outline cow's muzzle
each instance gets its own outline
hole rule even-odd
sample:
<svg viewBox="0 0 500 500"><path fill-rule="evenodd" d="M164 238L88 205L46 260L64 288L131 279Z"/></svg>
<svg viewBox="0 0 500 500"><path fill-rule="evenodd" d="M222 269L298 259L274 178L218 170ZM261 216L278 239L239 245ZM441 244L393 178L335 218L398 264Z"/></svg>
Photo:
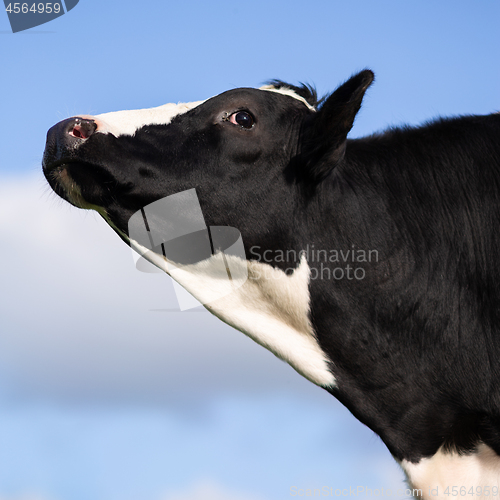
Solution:
<svg viewBox="0 0 500 500"><path fill-rule="evenodd" d="M75 117L61 121L49 129L42 163L44 172L46 176L54 169L64 164L75 160L75 153L77 148L85 141L94 134L97 129L97 123L92 119Z"/></svg>
<svg viewBox="0 0 500 500"><path fill-rule="evenodd" d="M52 189L60 196L76 206L85 207L86 203L82 196L81 187L74 179L75 167L79 173L87 173L90 177L94 173L80 153L80 149L98 129L98 122L91 117L74 117L62 121L50 128L47 134L46 145L42 160L43 172Z"/></svg>

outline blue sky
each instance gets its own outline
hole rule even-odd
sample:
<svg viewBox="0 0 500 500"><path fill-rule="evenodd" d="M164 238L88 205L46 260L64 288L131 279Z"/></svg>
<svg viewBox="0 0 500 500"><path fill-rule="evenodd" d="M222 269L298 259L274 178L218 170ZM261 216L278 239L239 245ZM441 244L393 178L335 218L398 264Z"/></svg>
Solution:
<svg viewBox="0 0 500 500"><path fill-rule="evenodd" d="M59 120L74 114L92 114L203 99L237 86L257 86L272 78L315 84L320 94L329 92L356 71L369 66L376 74L351 135L355 137L402 123L417 124L441 115L495 112L500 108L500 66L498 62L500 2L403 1L219 2L105 2L82 0L71 12L47 24L13 35L5 12L0 13L0 254L2 258L0 316L0 500L272 500L290 498L290 488L354 487L391 488L395 497L404 477L378 439L327 394L299 377L291 368L205 312L156 312L176 306L172 285L165 276L137 273L128 250L97 216L73 208L57 199L46 186L39 168L47 129Z"/></svg>

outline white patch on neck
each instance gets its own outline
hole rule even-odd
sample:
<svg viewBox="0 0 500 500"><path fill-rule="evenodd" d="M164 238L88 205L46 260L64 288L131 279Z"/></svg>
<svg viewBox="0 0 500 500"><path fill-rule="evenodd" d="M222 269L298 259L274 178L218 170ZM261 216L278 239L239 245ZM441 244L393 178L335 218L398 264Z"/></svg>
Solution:
<svg viewBox="0 0 500 500"><path fill-rule="evenodd" d="M288 87L275 88L273 85L266 85L259 88L262 90L273 92L292 97L300 101L306 105L311 111L316 111L315 107L308 103L306 99L299 95L292 89Z"/></svg>
<svg viewBox="0 0 500 500"><path fill-rule="evenodd" d="M458 494L459 499L475 500L482 498L490 500L494 498L492 488L496 487L496 496L500 495L500 457L489 447L483 443L478 446L477 451L472 454L462 455L445 452L441 449L432 457L424 459L416 464L402 460L401 465L413 488L422 490L422 495L425 500L449 500Z"/></svg>
<svg viewBox="0 0 500 500"><path fill-rule="evenodd" d="M152 108L136 110L129 110L105 113L90 118L96 119L98 126L97 132L105 133L109 133L117 137L121 135L134 135L137 130L147 125L154 125L158 124L163 125L170 123L175 116L186 113L188 111L203 103L205 101L197 101L195 102L175 104L171 103Z"/></svg>
<svg viewBox="0 0 500 500"><path fill-rule="evenodd" d="M248 278L240 287L234 287L226 275L220 276L222 254L218 253L211 258L198 263L178 268L168 262L164 257L154 253L133 240L129 240L132 248L145 258L168 274L203 304L212 313L228 324L239 330L289 364L298 372L313 383L323 387L334 387L336 382L334 377L328 368L328 358L319 345L309 319L309 292L308 288L310 269L304 256L292 275L287 275L282 271L260 262L249 261L230 255L224 256L234 275L247 275L243 272L237 273L238 266L247 266ZM213 296L222 297L211 301Z"/></svg>

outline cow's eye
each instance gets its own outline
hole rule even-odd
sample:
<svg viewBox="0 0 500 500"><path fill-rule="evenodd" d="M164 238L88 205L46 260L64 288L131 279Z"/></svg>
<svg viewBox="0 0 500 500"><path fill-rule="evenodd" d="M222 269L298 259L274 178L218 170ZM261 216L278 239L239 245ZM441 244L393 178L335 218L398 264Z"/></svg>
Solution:
<svg viewBox="0 0 500 500"><path fill-rule="evenodd" d="M254 118L249 112L245 111L239 111L234 113L230 116L229 121L234 124L238 125L246 129L251 129L254 124Z"/></svg>

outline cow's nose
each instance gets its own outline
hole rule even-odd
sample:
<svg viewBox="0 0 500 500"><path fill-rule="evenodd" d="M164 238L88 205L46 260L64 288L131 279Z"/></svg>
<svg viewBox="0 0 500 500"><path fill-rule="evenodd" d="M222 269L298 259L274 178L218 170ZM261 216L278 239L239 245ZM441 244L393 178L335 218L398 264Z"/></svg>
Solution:
<svg viewBox="0 0 500 500"><path fill-rule="evenodd" d="M93 119L79 118L78 117L73 119L68 120L65 128L65 132L71 136L80 139L88 139L92 135L93 135L97 128L97 124Z"/></svg>
<svg viewBox="0 0 500 500"><path fill-rule="evenodd" d="M78 147L84 144L86 140L94 134L98 127L98 123L90 117L74 117L62 121L53 126L47 133L47 137L46 146L42 162L44 170L49 171L56 166L62 161L67 160L72 160L78 155Z"/></svg>

